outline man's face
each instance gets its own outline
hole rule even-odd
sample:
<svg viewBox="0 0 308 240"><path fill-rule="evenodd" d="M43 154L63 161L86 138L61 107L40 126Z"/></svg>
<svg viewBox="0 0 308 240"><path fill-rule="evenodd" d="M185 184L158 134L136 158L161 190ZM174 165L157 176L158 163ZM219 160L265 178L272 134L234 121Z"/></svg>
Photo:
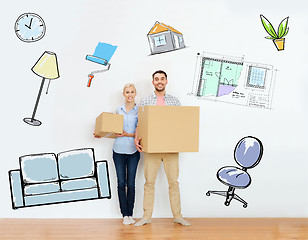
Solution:
<svg viewBox="0 0 308 240"><path fill-rule="evenodd" d="M167 79L165 75L161 73L156 73L153 78L153 81L152 82L154 87L156 91L161 92L165 90L165 87L168 82L167 83Z"/></svg>

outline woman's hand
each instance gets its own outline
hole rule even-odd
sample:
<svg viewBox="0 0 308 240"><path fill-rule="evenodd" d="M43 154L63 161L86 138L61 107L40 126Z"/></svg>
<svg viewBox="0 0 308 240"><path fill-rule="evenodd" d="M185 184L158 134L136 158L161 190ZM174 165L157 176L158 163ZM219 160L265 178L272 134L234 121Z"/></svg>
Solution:
<svg viewBox="0 0 308 240"><path fill-rule="evenodd" d="M102 138L102 137L95 135L95 131L93 134L94 138Z"/></svg>
<svg viewBox="0 0 308 240"><path fill-rule="evenodd" d="M135 137L135 133L128 133L124 131L123 132L122 134L116 134L117 137L133 137L134 138Z"/></svg>
<svg viewBox="0 0 308 240"><path fill-rule="evenodd" d="M117 137L125 137L126 136L127 138L128 134L128 133L124 131L120 134L116 134Z"/></svg>

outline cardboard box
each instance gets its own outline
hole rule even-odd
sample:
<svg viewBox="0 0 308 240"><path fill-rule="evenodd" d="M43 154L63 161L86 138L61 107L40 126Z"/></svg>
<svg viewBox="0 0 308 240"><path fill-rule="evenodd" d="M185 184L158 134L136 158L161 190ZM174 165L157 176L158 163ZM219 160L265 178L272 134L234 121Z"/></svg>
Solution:
<svg viewBox="0 0 308 240"><path fill-rule="evenodd" d="M182 152L199 152L199 107L181 106L140 106L138 110L138 136L142 138L141 143L144 152L151 153Z"/></svg>
<svg viewBox="0 0 308 240"><path fill-rule="evenodd" d="M123 115L105 112L103 112L96 118L95 129L95 135L102 137L111 138L115 138L117 133L121 134L123 131L123 125L124 117Z"/></svg>

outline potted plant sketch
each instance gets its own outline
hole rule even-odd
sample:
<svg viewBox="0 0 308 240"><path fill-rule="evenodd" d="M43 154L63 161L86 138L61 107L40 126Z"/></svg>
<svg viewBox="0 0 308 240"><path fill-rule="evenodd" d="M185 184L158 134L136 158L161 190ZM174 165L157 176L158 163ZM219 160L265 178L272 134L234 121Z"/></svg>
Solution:
<svg viewBox="0 0 308 240"><path fill-rule="evenodd" d="M284 50L284 44L285 40L284 36L286 36L289 30L288 25L288 19L289 17L284 18L280 23L278 27L277 32L275 30L271 23L262 15L260 15L261 21L265 30L270 36L264 37L267 39L272 39L278 51L283 50Z"/></svg>

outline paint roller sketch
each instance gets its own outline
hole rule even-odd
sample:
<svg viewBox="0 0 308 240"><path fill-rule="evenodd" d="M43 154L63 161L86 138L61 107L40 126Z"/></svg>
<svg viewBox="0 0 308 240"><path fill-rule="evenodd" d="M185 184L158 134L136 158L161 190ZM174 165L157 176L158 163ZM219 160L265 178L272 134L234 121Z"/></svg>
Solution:
<svg viewBox="0 0 308 240"><path fill-rule="evenodd" d="M93 55L88 55L86 56L86 60L105 66L104 68L100 70L93 71L87 76L89 77L87 87L90 87L91 85L92 79L94 78L94 74L107 71L110 69L110 65L111 65L109 62L110 60L117 48L117 46L114 46L110 44L104 43L99 42L97 46Z"/></svg>

